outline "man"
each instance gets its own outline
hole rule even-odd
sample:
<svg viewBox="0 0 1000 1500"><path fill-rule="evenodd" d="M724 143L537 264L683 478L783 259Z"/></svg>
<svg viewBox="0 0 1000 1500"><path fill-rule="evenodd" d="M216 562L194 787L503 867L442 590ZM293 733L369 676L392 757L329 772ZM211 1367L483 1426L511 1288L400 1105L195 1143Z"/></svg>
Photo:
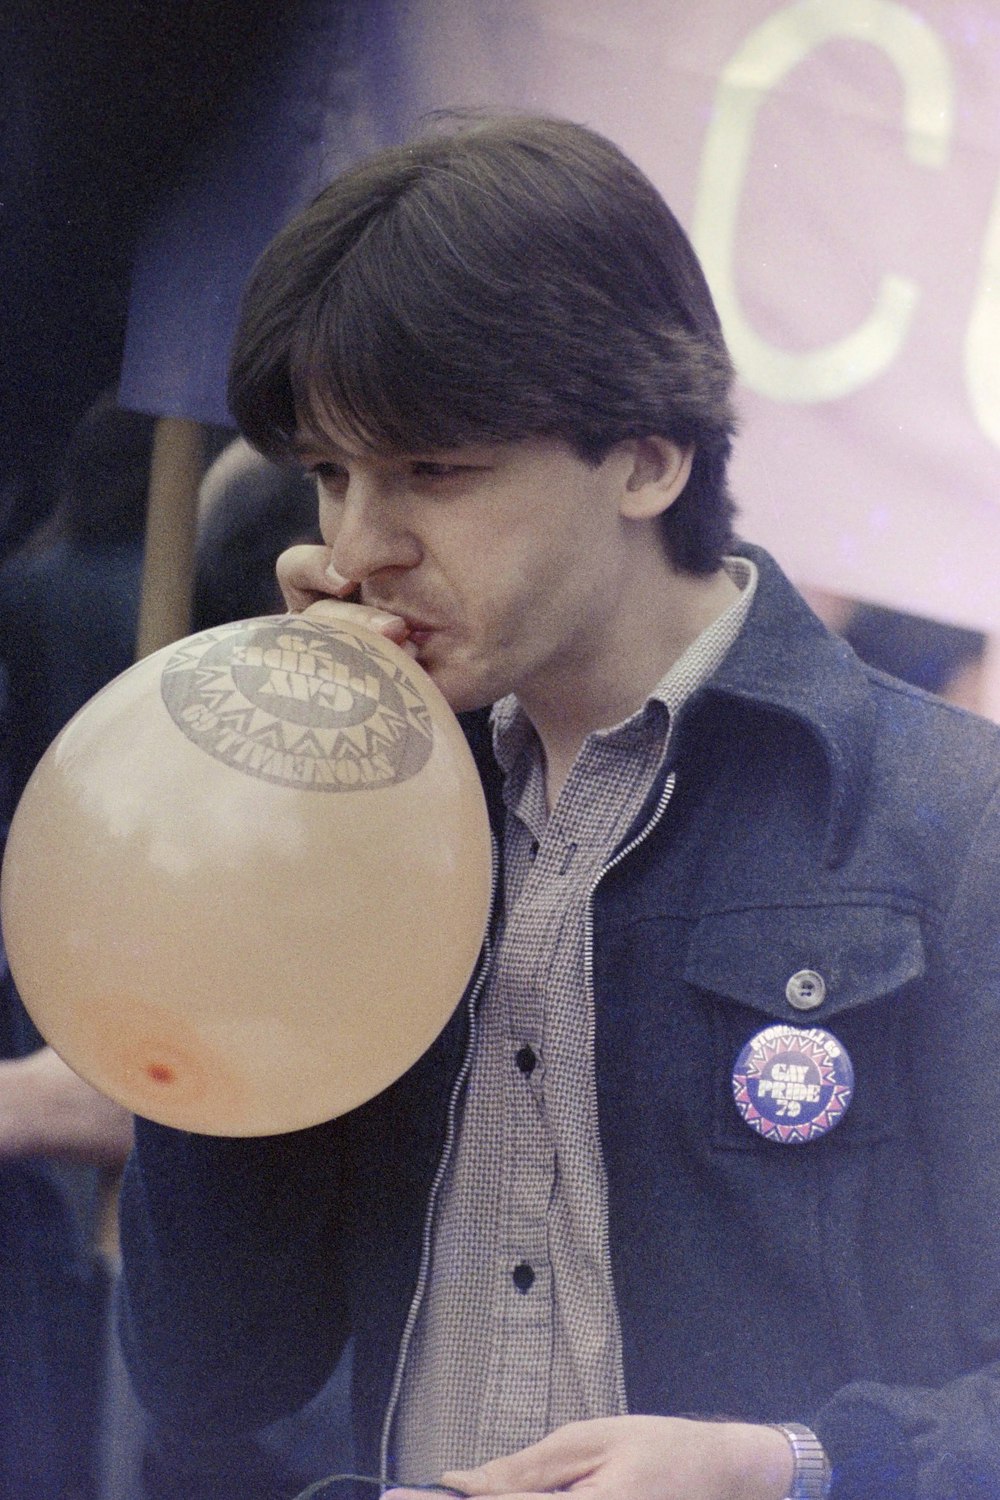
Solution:
<svg viewBox="0 0 1000 1500"><path fill-rule="evenodd" d="M468 996L439 1040L402 1080L363 1108L309 1132L252 1142L193 1137L141 1123L123 1198L126 1341L139 1390L164 1419L187 1428L262 1423L310 1397L353 1329L359 1459L397 1484L439 1477L463 1493L517 1497L568 1492L605 1500L767 1500L827 1494L878 1500L991 1495L1000 1487L1000 1240L996 1226L1000 945L994 913L1000 744L993 728L867 670L817 622L765 553L733 544L725 471L732 431L731 370L704 278L682 230L645 178L607 141L575 125L531 118L480 122L375 156L336 181L269 248L249 285L234 354L230 399L245 436L271 458L293 453L317 478L324 546L292 549L279 567L288 604L372 625L403 644L461 713L482 773L501 858L491 933Z"/></svg>

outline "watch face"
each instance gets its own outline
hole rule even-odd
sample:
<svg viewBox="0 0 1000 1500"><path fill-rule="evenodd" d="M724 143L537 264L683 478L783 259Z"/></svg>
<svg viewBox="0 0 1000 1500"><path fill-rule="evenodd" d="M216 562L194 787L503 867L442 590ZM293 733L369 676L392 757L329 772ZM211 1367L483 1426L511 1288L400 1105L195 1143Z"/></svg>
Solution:
<svg viewBox="0 0 1000 1500"><path fill-rule="evenodd" d="M844 1046L829 1032L820 1028L800 1028L778 1023L756 1033L741 1050L732 1071L732 1087L735 1104L747 1126L766 1139L784 1145L803 1145L826 1134L840 1122L852 1099L854 1084L853 1066Z"/></svg>

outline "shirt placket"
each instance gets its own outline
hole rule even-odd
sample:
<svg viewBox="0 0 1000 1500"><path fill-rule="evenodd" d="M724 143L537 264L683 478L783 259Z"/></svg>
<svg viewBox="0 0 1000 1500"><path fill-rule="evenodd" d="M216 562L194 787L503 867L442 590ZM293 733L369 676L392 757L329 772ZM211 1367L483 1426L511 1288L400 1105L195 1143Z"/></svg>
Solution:
<svg viewBox="0 0 1000 1500"><path fill-rule="evenodd" d="M494 1080L503 1079L504 1160L508 1163L493 1280L495 1332L477 1446L484 1452L501 1452L513 1412L533 1426L537 1437L544 1436L551 1373L554 1293L548 1218L556 1181L556 1152L545 1103L548 976L563 924L571 917L560 897L558 872L566 861L566 844L556 828L538 829L539 839L513 815L508 830L510 897L492 993L489 1046L494 1058Z"/></svg>

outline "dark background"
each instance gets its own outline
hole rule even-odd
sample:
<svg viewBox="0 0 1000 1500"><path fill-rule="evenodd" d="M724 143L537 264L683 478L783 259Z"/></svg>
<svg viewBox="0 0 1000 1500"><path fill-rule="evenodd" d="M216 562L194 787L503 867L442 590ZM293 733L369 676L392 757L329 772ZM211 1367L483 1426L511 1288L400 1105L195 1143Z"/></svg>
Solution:
<svg viewBox="0 0 1000 1500"><path fill-rule="evenodd" d="M118 377L126 317L130 264L138 230L151 204L192 159L239 92L253 87L254 73L279 44L284 28L294 26L299 7L294 0L186 0L156 4L145 0L2 0L0 41L0 558L12 549L52 509L60 457L69 433L91 400Z"/></svg>

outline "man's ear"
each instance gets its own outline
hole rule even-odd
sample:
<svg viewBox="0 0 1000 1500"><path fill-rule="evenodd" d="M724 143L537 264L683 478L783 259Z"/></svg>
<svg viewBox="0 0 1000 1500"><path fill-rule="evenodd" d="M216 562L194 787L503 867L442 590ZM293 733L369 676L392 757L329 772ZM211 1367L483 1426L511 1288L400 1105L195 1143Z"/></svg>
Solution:
<svg viewBox="0 0 1000 1500"><path fill-rule="evenodd" d="M663 513L682 493L689 479L694 455L694 445L682 446L659 435L627 440L624 446L631 450L632 464L619 504L620 514L627 519L650 519Z"/></svg>

